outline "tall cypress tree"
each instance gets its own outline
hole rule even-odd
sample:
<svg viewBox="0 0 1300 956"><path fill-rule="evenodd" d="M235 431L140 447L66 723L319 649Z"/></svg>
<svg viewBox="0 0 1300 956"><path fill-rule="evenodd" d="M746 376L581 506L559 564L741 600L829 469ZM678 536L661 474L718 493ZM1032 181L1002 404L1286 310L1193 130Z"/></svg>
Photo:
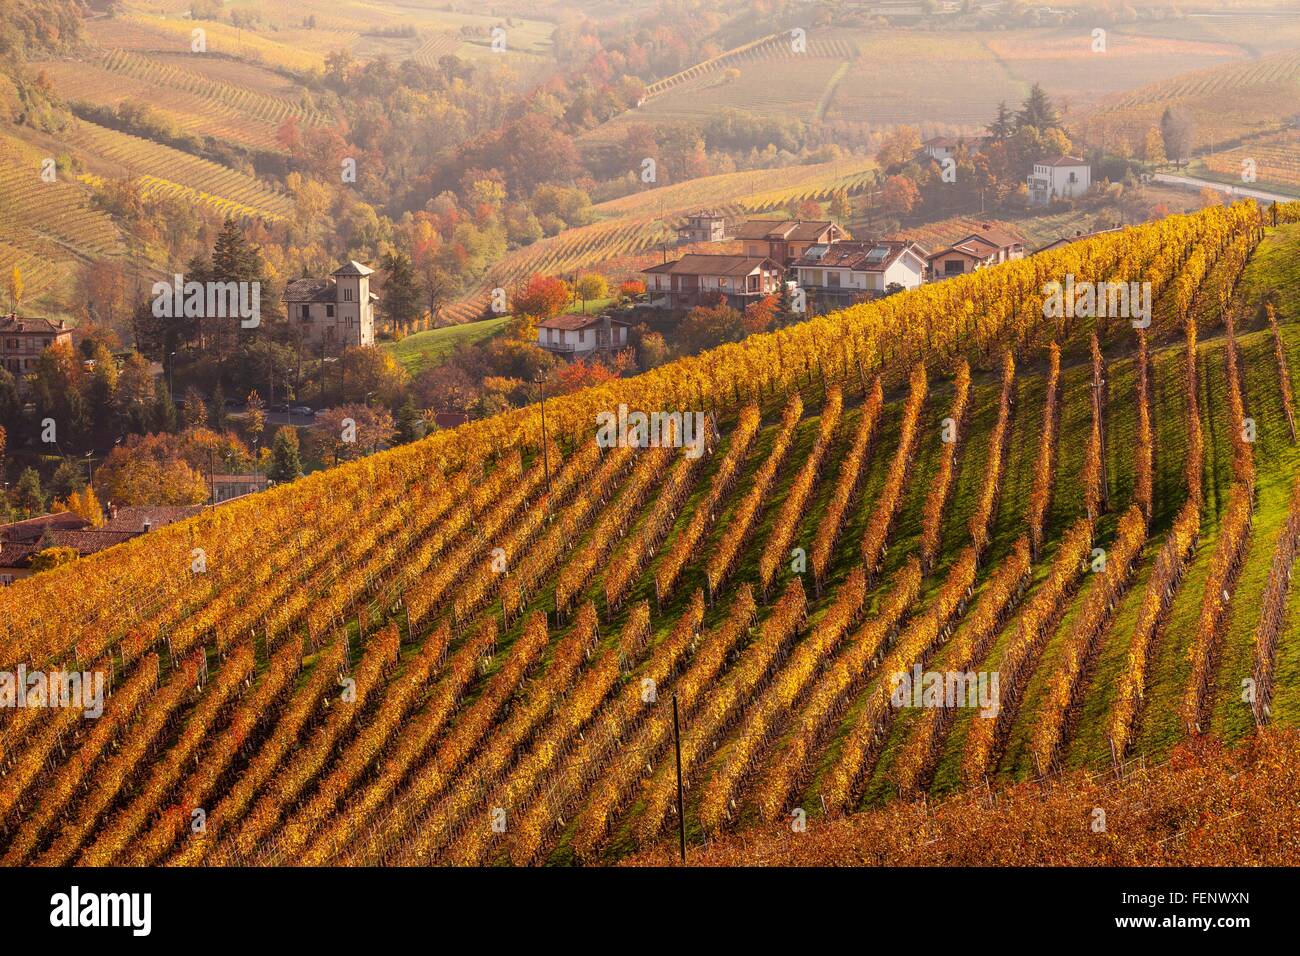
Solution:
<svg viewBox="0 0 1300 956"><path fill-rule="evenodd" d="M1034 83L1016 118L1017 128L1031 128L1043 133L1053 129L1061 128L1059 115L1054 105L1040 84Z"/></svg>

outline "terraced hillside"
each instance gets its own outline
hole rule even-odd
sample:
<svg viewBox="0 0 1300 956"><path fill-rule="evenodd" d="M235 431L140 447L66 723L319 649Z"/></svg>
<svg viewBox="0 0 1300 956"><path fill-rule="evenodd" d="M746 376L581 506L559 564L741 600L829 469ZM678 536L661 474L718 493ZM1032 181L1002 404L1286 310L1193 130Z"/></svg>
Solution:
<svg viewBox="0 0 1300 956"><path fill-rule="evenodd" d="M602 863L657 844L676 828L672 708L680 710L687 837L696 841L802 811L839 816L920 791L940 795L1135 757L1158 758L1186 738L1250 736L1256 721L1300 724L1300 654L1290 567L1300 535L1300 456L1290 424L1300 350L1300 223L1264 230L1251 203L1151 223L806 322L546 403L545 434L539 408L485 420L221 508L0 592L0 664L112 666L114 692L98 722L70 710L9 710L0 729L0 807L6 863ZM594 414L619 406L705 413L702 452L593 443ZM1142 335L1126 318L1044 317L1048 282L1151 281L1155 308ZM892 676L915 668L1000 673L999 686L976 708L897 706Z"/></svg>

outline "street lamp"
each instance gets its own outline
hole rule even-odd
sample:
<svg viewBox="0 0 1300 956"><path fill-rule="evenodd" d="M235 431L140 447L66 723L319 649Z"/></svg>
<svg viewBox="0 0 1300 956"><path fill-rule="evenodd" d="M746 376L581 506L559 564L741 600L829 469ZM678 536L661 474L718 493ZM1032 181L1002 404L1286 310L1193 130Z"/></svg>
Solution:
<svg viewBox="0 0 1300 956"><path fill-rule="evenodd" d="M173 384L174 370L174 358L177 353L176 351L171 351L168 357L168 398L174 405L175 401Z"/></svg>

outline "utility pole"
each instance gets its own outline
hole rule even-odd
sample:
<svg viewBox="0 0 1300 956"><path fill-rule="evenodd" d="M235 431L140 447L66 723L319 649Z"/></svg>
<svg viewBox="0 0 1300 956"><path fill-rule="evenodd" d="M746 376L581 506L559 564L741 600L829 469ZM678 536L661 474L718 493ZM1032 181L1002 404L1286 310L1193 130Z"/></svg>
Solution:
<svg viewBox="0 0 1300 956"><path fill-rule="evenodd" d="M549 458L545 414L545 404L544 377L539 373L537 378L541 407L542 441L542 447L544 462L544 471L548 496L551 491L551 483L549 473Z"/></svg>
<svg viewBox="0 0 1300 956"><path fill-rule="evenodd" d="M684 866L686 862L686 840L684 814L683 783L682 778L680 737L681 739L678 699L676 694L673 694L673 703L674 737L675 743L677 787L677 805L679 828L680 861Z"/></svg>

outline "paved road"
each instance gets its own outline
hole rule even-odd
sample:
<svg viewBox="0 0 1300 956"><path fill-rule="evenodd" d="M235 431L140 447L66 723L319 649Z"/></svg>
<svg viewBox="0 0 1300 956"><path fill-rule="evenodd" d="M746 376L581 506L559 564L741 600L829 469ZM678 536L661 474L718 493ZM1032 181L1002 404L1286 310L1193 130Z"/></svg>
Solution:
<svg viewBox="0 0 1300 956"><path fill-rule="evenodd" d="M1192 177L1160 173L1155 173L1153 179L1158 182L1198 189L1208 187L1224 193L1235 199L1252 198L1268 202L1280 202L1285 203L1297 201L1297 197L1270 192L1243 185L1228 184Z"/></svg>

